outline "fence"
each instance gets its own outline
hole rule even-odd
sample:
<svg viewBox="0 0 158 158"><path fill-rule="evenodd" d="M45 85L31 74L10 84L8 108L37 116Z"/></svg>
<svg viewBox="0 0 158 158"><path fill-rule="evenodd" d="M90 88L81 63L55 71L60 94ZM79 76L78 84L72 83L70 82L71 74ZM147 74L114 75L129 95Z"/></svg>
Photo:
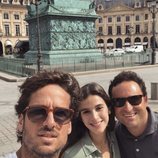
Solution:
<svg viewBox="0 0 158 158"><path fill-rule="evenodd" d="M43 67L43 69L60 69L69 72L76 72L105 69L115 68L122 67L126 67L139 65L146 64L150 64L151 58L151 53L147 53L141 52L143 53L135 53L127 54L120 56L104 56L97 58L99 57L86 57L82 58L82 57L75 59L76 58L71 59L61 58L56 59L57 62L53 64L49 65L42 65ZM9 58L0 57L0 71L11 73L20 76L29 76L35 73L37 68L37 65L33 64L28 64L25 59ZM43 62L44 64L44 59Z"/></svg>

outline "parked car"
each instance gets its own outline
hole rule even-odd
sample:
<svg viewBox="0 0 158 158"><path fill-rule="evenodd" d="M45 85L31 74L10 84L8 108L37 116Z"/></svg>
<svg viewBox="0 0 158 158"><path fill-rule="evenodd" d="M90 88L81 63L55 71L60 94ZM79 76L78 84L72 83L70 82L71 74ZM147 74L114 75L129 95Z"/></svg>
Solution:
<svg viewBox="0 0 158 158"><path fill-rule="evenodd" d="M106 50L106 55L109 56L120 56L126 53L123 49L119 48L113 48L115 49L111 49L107 51Z"/></svg>
<svg viewBox="0 0 158 158"><path fill-rule="evenodd" d="M13 50L13 55L17 58L24 58L24 54L29 50L29 41L27 40L21 41L19 40L16 44Z"/></svg>
<svg viewBox="0 0 158 158"><path fill-rule="evenodd" d="M144 51L143 45L132 45L134 46L126 47L125 51L131 53L139 53L143 51Z"/></svg>

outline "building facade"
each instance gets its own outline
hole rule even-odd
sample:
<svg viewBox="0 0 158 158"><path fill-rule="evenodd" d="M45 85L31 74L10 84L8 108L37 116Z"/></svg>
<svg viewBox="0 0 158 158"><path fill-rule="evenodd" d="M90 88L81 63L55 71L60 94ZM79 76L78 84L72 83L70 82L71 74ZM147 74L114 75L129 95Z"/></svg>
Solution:
<svg viewBox="0 0 158 158"><path fill-rule="evenodd" d="M97 0L96 6L96 10L99 17L96 21L96 40L98 48L100 48L104 50L102 51L106 51L106 49L127 47L136 44L140 44L144 46L144 48L150 48L152 45L153 37L153 33L152 29L153 22L152 15L149 11L147 4L145 0L131 0L133 1L127 0ZM158 24L155 20L156 27L155 28L156 34L156 38L157 40L158 26L157 28ZM158 17L156 14L156 20L157 18Z"/></svg>
<svg viewBox="0 0 158 158"><path fill-rule="evenodd" d="M3 56L12 54L14 46L19 40L23 41L24 40L28 40L29 31L27 21L26 23L25 18L27 14L27 10L26 5L28 5L28 1L10 0L1 0L0 7L0 56Z"/></svg>

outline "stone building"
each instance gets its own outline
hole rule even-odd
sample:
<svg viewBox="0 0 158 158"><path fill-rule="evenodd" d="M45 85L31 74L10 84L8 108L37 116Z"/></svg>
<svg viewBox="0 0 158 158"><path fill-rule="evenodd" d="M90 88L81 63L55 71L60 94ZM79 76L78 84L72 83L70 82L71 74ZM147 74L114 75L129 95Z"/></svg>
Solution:
<svg viewBox="0 0 158 158"><path fill-rule="evenodd" d="M12 54L14 46L19 40L23 41L24 40L28 40L28 25L26 21L24 20L27 14L27 11L26 6L29 2L26 0L27 1L13 0L1 0L0 3L0 56L4 56L7 55Z"/></svg>
<svg viewBox="0 0 158 158"><path fill-rule="evenodd" d="M96 40L98 48L100 48L104 50L111 48L118 48L127 47L131 45L138 44L140 44L144 46L144 48L150 48L152 44L153 39L152 26L153 22L152 15L149 11L146 0L97 0L96 3L96 11L99 16L99 17L96 21ZM156 38L157 40L158 26L158 21L155 21L156 25L155 29L156 33ZM158 16L156 14L156 20Z"/></svg>

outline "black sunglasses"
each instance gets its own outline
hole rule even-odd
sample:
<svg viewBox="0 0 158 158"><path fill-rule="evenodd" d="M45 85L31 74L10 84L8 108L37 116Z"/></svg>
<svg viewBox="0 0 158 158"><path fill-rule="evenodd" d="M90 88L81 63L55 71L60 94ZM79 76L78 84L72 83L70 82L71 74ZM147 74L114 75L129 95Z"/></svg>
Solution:
<svg viewBox="0 0 158 158"><path fill-rule="evenodd" d="M27 106L23 112L26 112L27 115L29 120L30 120L35 123L40 123L45 121L47 117L49 112L53 112L53 116L56 123L61 124L61 125L66 124L70 122L72 117L74 113L75 112L71 109L61 108L57 107L53 109L51 109L45 106L40 106L32 107L28 106L28 108Z"/></svg>
<svg viewBox="0 0 158 158"><path fill-rule="evenodd" d="M127 100L132 106L136 106L140 104L142 101L142 99L143 95L133 95L135 96L131 96L126 98L112 98L112 105L115 107L123 107L125 104Z"/></svg>

